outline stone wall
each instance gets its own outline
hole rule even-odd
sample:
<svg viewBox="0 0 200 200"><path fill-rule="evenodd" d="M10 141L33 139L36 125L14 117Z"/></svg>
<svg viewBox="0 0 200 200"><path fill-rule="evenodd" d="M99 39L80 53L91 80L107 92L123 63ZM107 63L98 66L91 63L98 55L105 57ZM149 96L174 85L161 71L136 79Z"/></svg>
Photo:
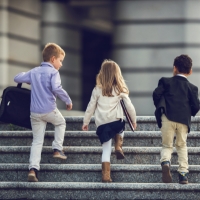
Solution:
<svg viewBox="0 0 200 200"><path fill-rule="evenodd" d="M0 93L2 93L2 89L10 85L14 85L13 77L18 73L22 71L29 71L32 67L37 66L41 59L40 52L40 21L41 17L40 4L40 0L1 0L0 3L0 63L1 67L0 80ZM23 86L28 87L28 84Z"/></svg>
<svg viewBox="0 0 200 200"><path fill-rule="evenodd" d="M49 42L54 42L61 46L65 51L66 55L63 63L63 67L60 69L60 73L63 87L70 95L73 102L73 109L77 110L81 110L81 97L82 93L81 88L81 40L80 24L79 21L80 19L78 13L73 10L69 5L67 5L65 1L42 1L42 24L41 28L42 38L42 47ZM58 107L65 110L65 104L58 99Z"/></svg>
<svg viewBox="0 0 200 200"><path fill-rule="evenodd" d="M165 77L172 76L173 61L175 57L181 54L188 54L193 60L193 75L188 79L193 83L200 87L200 81L199 77L200 73L200 24L200 14L198 9L200 5L200 1L186 0L182 1L176 0L170 1L154 0L148 1L150 0L125 0L123 1L116 1L114 9L114 27L113 58L118 62L122 69L123 75L127 82L130 92L130 96L136 108L138 115L153 115L154 111L154 107L152 99L152 92L157 86L158 80L163 76Z"/></svg>
<svg viewBox="0 0 200 200"><path fill-rule="evenodd" d="M163 76L172 76L173 61L175 57L181 54L188 54L193 60L193 73L189 80L193 83L200 87L200 81L199 77L200 69L200 25L200 14L198 9L200 6L200 1L190 0L175 0L171 1L157 0L128 0L102 1L98 0L92 1L71 0L67 1L45 0L0 0L0 7L0 94L5 86L14 85L13 78L16 74L22 71L27 71L34 67L39 65L42 60L41 52L44 46L48 42L54 42L59 44L66 52L66 56L62 67L60 71L63 88L67 90L73 101L73 109L81 111L83 98L82 78L83 62L82 56L84 51L82 43L83 30L92 30L99 34L106 34L113 38L111 47L112 55L110 58L116 61L120 65L124 77L130 90L130 96L132 101L136 108L137 115L153 115L154 111L154 107L152 99L152 92L157 85L159 79ZM58 100L58 105L59 109L65 109L65 105ZM93 54L99 46L93 45ZM101 67L94 65L94 67L99 69ZM105 58L109 58L108 54Z"/></svg>

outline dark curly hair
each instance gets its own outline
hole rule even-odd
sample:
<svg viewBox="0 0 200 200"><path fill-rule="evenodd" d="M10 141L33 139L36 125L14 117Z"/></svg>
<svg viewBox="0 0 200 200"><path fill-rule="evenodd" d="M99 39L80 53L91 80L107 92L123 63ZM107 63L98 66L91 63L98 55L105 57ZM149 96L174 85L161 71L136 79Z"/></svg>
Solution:
<svg viewBox="0 0 200 200"><path fill-rule="evenodd" d="M182 55L179 56L174 59L174 65L180 73L187 74L189 74L192 67L192 59L187 55L182 54Z"/></svg>

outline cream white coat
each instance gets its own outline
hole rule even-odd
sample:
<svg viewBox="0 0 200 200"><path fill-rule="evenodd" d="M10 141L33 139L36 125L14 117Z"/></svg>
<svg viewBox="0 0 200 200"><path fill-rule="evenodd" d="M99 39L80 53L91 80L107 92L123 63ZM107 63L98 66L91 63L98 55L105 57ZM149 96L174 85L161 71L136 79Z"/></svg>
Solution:
<svg viewBox="0 0 200 200"><path fill-rule="evenodd" d="M101 88L96 86L93 90L92 93L91 98L86 110L84 118L84 125L89 125L90 121L93 114L95 118L95 123L97 127L103 124L110 123L108 122L118 121L119 119L123 119L123 111L120 102L122 98L124 102L131 119L134 124L136 121L136 112L134 107L128 95L129 94L122 93L119 95L116 94L114 90L113 90L112 94L115 96L111 97L103 96L102 94L102 90Z"/></svg>

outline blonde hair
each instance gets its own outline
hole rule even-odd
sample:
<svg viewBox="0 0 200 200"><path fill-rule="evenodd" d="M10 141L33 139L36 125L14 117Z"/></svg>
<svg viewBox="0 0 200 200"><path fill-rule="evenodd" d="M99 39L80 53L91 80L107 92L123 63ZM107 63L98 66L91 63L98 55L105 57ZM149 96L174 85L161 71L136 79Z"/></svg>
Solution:
<svg viewBox="0 0 200 200"><path fill-rule="evenodd" d="M50 61L50 58L54 56L57 58L61 55L60 54L64 56L65 56L65 53L63 49L58 45L54 43L47 43L44 48L42 52L43 60L45 62L46 62Z"/></svg>
<svg viewBox="0 0 200 200"><path fill-rule="evenodd" d="M113 89L114 89L118 96L121 93L125 93L129 94L129 91L127 86L122 76L120 68L117 63L111 60L106 60L108 59L104 60L101 66L101 68L96 78L96 86L98 86L102 88L102 95L104 96L108 96L110 97L114 95L112 93Z"/></svg>

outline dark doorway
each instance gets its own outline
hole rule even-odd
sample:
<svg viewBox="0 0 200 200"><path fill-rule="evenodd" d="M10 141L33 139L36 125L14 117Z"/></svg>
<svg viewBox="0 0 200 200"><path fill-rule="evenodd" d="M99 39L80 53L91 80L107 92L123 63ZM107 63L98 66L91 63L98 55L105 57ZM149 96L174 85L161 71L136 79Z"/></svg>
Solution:
<svg viewBox="0 0 200 200"><path fill-rule="evenodd" d="M90 99L92 91L95 86L96 82L96 76L100 70L101 64L102 63L104 59L112 59L111 56L111 39L112 39L111 35L106 34L97 32L90 30L83 30L82 35L82 111L86 109Z"/></svg>

